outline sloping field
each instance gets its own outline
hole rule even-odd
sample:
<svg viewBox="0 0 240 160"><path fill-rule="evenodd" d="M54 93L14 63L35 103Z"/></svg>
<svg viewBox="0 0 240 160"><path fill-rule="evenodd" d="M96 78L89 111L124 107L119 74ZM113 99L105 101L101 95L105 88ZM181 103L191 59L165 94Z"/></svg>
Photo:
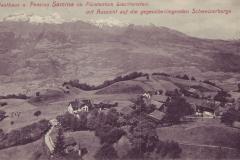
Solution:
<svg viewBox="0 0 240 160"><path fill-rule="evenodd" d="M95 93L98 94L118 94L122 93L135 94L141 94L148 90L151 90L151 88L143 83L139 81L135 81L132 80L128 81L118 82L114 84L100 90Z"/></svg>
<svg viewBox="0 0 240 160"><path fill-rule="evenodd" d="M7 100L8 105L0 109L4 110L9 117L5 118L4 120L0 122L0 127L5 131L3 132L8 132L12 130L12 129L16 129L30 124L38 121L42 119L47 119L49 120L54 118L58 115L63 114L67 109L67 104L68 103L64 102L53 104L46 104L39 106L35 106L31 104L26 101L21 100ZM33 114L37 111L41 111L41 113L38 117ZM10 123L13 122L13 124Z"/></svg>
<svg viewBox="0 0 240 160"><path fill-rule="evenodd" d="M162 90L166 92L167 91L174 91L175 89L179 89L179 87L170 81L162 80L156 80L158 81L153 80L151 81L149 81L144 84L146 84L150 85L154 90Z"/></svg>
<svg viewBox="0 0 240 160"><path fill-rule="evenodd" d="M211 125L191 124L186 125L180 125L168 127L160 128L157 129L158 135L161 140L172 140L177 141L180 145L182 149L182 153L181 158L184 159L222 159L220 158L227 159L235 159L240 157L239 146L240 130L222 125Z"/></svg>
<svg viewBox="0 0 240 160"><path fill-rule="evenodd" d="M65 97L65 95L63 91L59 89L48 89L40 91L38 96L35 96L30 99L29 102L35 105L39 105L39 104L43 103L45 104L50 102L54 102Z"/></svg>
<svg viewBox="0 0 240 160"><path fill-rule="evenodd" d="M0 159L3 160L45 160L49 158L47 157L46 157L43 146L43 139L39 139L41 140L35 141L35 142L24 145L20 145L20 146L13 147L6 149L0 150Z"/></svg>
<svg viewBox="0 0 240 160"><path fill-rule="evenodd" d="M118 94L122 93L135 94L141 94L147 91L161 90L165 91L169 90L174 91L172 90L180 88L178 87L173 83L171 81L161 80L160 79L154 80L156 79L150 80L146 80L141 78L137 78L137 79L128 81L118 82L112 85L100 90L95 93L100 94Z"/></svg>
<svg viewBox="0 0 240 160"><path fill-rule="evenodd" d="M239 159L240 155L238 150L228 149L229 148L214 147L200 146L184 144L180 144L181 149L182 147L181 159L186 160L186 159L193 160L217 160L222 159L224 160L229 159Z"/></svg>
<svg viewBox="0 0 240 160"><path fill-rule="evenodd" d="M154 75L153 77L156 81L163 80L171 82L176 85L180 87L184 87L195 86L201 87L201 88L206 90L204 91L214 91L212 92L220 91L220 89L216 87L202 82L189 80L185 80L177 78L172 77L168 77L159 75Z"/></svg>
<svg viewBox="0 0 240 160"><path fill-rule="evenodd" d="M182 128L179 126L167 127L158 129L158 134L160 138L161 139L172 140L170 139L180 142L187 143L191 143L205 145L211 145L224 147L237 148L240 146L238 141L235 140L240 139L240 130L229 127L221 126L215 126L211 125L207 126L203 125L205 126L199 126L188 128Z"/></svg>

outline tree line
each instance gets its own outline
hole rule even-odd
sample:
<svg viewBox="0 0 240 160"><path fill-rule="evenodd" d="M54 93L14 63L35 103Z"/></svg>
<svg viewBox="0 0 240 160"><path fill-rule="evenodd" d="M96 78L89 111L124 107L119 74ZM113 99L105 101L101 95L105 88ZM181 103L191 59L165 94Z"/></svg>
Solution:
<svg viewBox="0 0 240 160"><path fill-rule="evenodd" d="M63 86L70 85L70 86L78 88L86 91L95 90L101 89L111 85L117 82L130 80L141 77L146 76L148 77L148 74L140 72L133 72L129 74L124 76L119 76L111 80L107 80L102 83L102 84L95 86L96 85L91 85L84 83L80 83L79 80L70 80L69 82L65 82L64 81Z"/></svg>

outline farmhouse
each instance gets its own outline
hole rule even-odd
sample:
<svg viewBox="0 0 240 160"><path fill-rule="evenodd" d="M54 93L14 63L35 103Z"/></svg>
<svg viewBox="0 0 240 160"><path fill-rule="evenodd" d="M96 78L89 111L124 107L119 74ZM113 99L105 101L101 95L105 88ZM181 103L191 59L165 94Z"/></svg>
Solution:
<svg viewBox="0 0 240 160"><path fill-rule="evenodd" d="M68 112L71 114L76 114L82 112L88 112L89 110L89 106L87 104L83 103L81 103L77 100L70 102L67 108Z"/></svg>
<svg viewBox="0 0 240 160"><path fill-rule="evenodd" d="M201 105L196 106L196 115L201 115L202 117L213 118L215 117L215 112L217 108L215 107L214 103L208 101L204 101Z"/></svg>
<svg viewBox="0 0 240 160"><path fill-rule="evenodd" d="M147 92L148 93L145 93L141 96L148 99L150 99L151 98L151 94Z"/></svg>

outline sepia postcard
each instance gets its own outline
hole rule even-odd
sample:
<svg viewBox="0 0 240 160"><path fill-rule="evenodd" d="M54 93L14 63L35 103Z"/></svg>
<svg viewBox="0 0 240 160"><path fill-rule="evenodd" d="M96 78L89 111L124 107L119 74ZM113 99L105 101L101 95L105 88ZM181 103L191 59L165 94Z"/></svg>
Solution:
<svg viewBox="0 0 240 160"><path fill-rule="evenodd" d="M0 160L166 160L170 159L189 160L240 160L240 0L234 0L56 0L0 0Z"/></svg>

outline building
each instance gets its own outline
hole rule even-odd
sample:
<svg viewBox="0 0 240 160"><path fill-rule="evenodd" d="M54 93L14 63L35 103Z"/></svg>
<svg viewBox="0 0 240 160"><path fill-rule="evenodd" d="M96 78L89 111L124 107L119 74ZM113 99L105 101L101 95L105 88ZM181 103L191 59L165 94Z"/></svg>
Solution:
<svg viewBox="0 0 240 160"><path fill-rule="evenodd" d="M202 117L209 118L215 118L215 112L203 111L202 113Z"/></svg>
<svg viewBox="0 0 240 160"><path fill-rule="evenodd" d="M126 116L130 116L134 111L134 109L129 106L125 106L127 107L124 107L118 111L121 115Z"/></svg>
<svg viewBox="0 0 240 160"><path fill-rule="evenodd" d="M187 89L184 93L185 96L188 96L196 98L203 98L204 96L202 92L197 89L193 88L192 89L191 87Z"/></svg>
<svg viewBox="0 0 240 160"><path fill-rule="evenodd" d="M167 96L161 95L153 95L151 99L155 101L162 102L160 103L165 103L169 101L171 99Z"/></svg>
<svg viewBox="0 0 240 160"><path fill-rule="evenodd" d="M78 147L77 143L73 137L68 137L64 139L64 152L67 154L74 152L78 152L79 150L79 145Z"/></svg>
<svg viewBox="0 0 240 160"><path fill-rule="evenodd" d="M141 96L146 98L149 99L151 98L151 95L149 92L145 93Z"/></svg>
<svg viewBox="0 0 240 160"><path fill-rule="evenodd" d="M89 110L89 106L84 103L81 103L77 100L70 102L67 108L68 112L71 114L77 114L81 112L88 112Z"/></svg>
<svg viewBox="0 0 240 160"><path fill-rule="evenodd" d="M205 102L207 103L202 103L202 105L197 106L196 109L196 115L208 118L215 118L216 113L214 112L216 112L216 108L213 104L209 102L210 103Z"/></svg>
<svg viewBox="0 0 240 160"><path fill-rule="evenodd" d="M56 120L58 119L53 119L49 121L52 127L53 126L59 126L61 124Z"/></svg>
<svg viewBox="0 0 240 160"><path fill-rule="evenodd" d="M239 128L240 130L240 122L238 121L234 121L232 125L234 128Z"/></svg>
<svg viewBox="0 0 240 160"><path fill-rule="evenodd" d="M161 123L163 120L165 116L165 113L161 112L162 111L155 110L155 111L147 115L147 119L148 118L153 121L157 123Z"/></svg>
<svg viewBox="0 0 240 160"><path fill-rule="evenodd" d="M160 109L165 110L163 109L164 107L164 103L153 100L151 102L152 106L153 105L157 108L155 109L162 110Z"/></svg>

